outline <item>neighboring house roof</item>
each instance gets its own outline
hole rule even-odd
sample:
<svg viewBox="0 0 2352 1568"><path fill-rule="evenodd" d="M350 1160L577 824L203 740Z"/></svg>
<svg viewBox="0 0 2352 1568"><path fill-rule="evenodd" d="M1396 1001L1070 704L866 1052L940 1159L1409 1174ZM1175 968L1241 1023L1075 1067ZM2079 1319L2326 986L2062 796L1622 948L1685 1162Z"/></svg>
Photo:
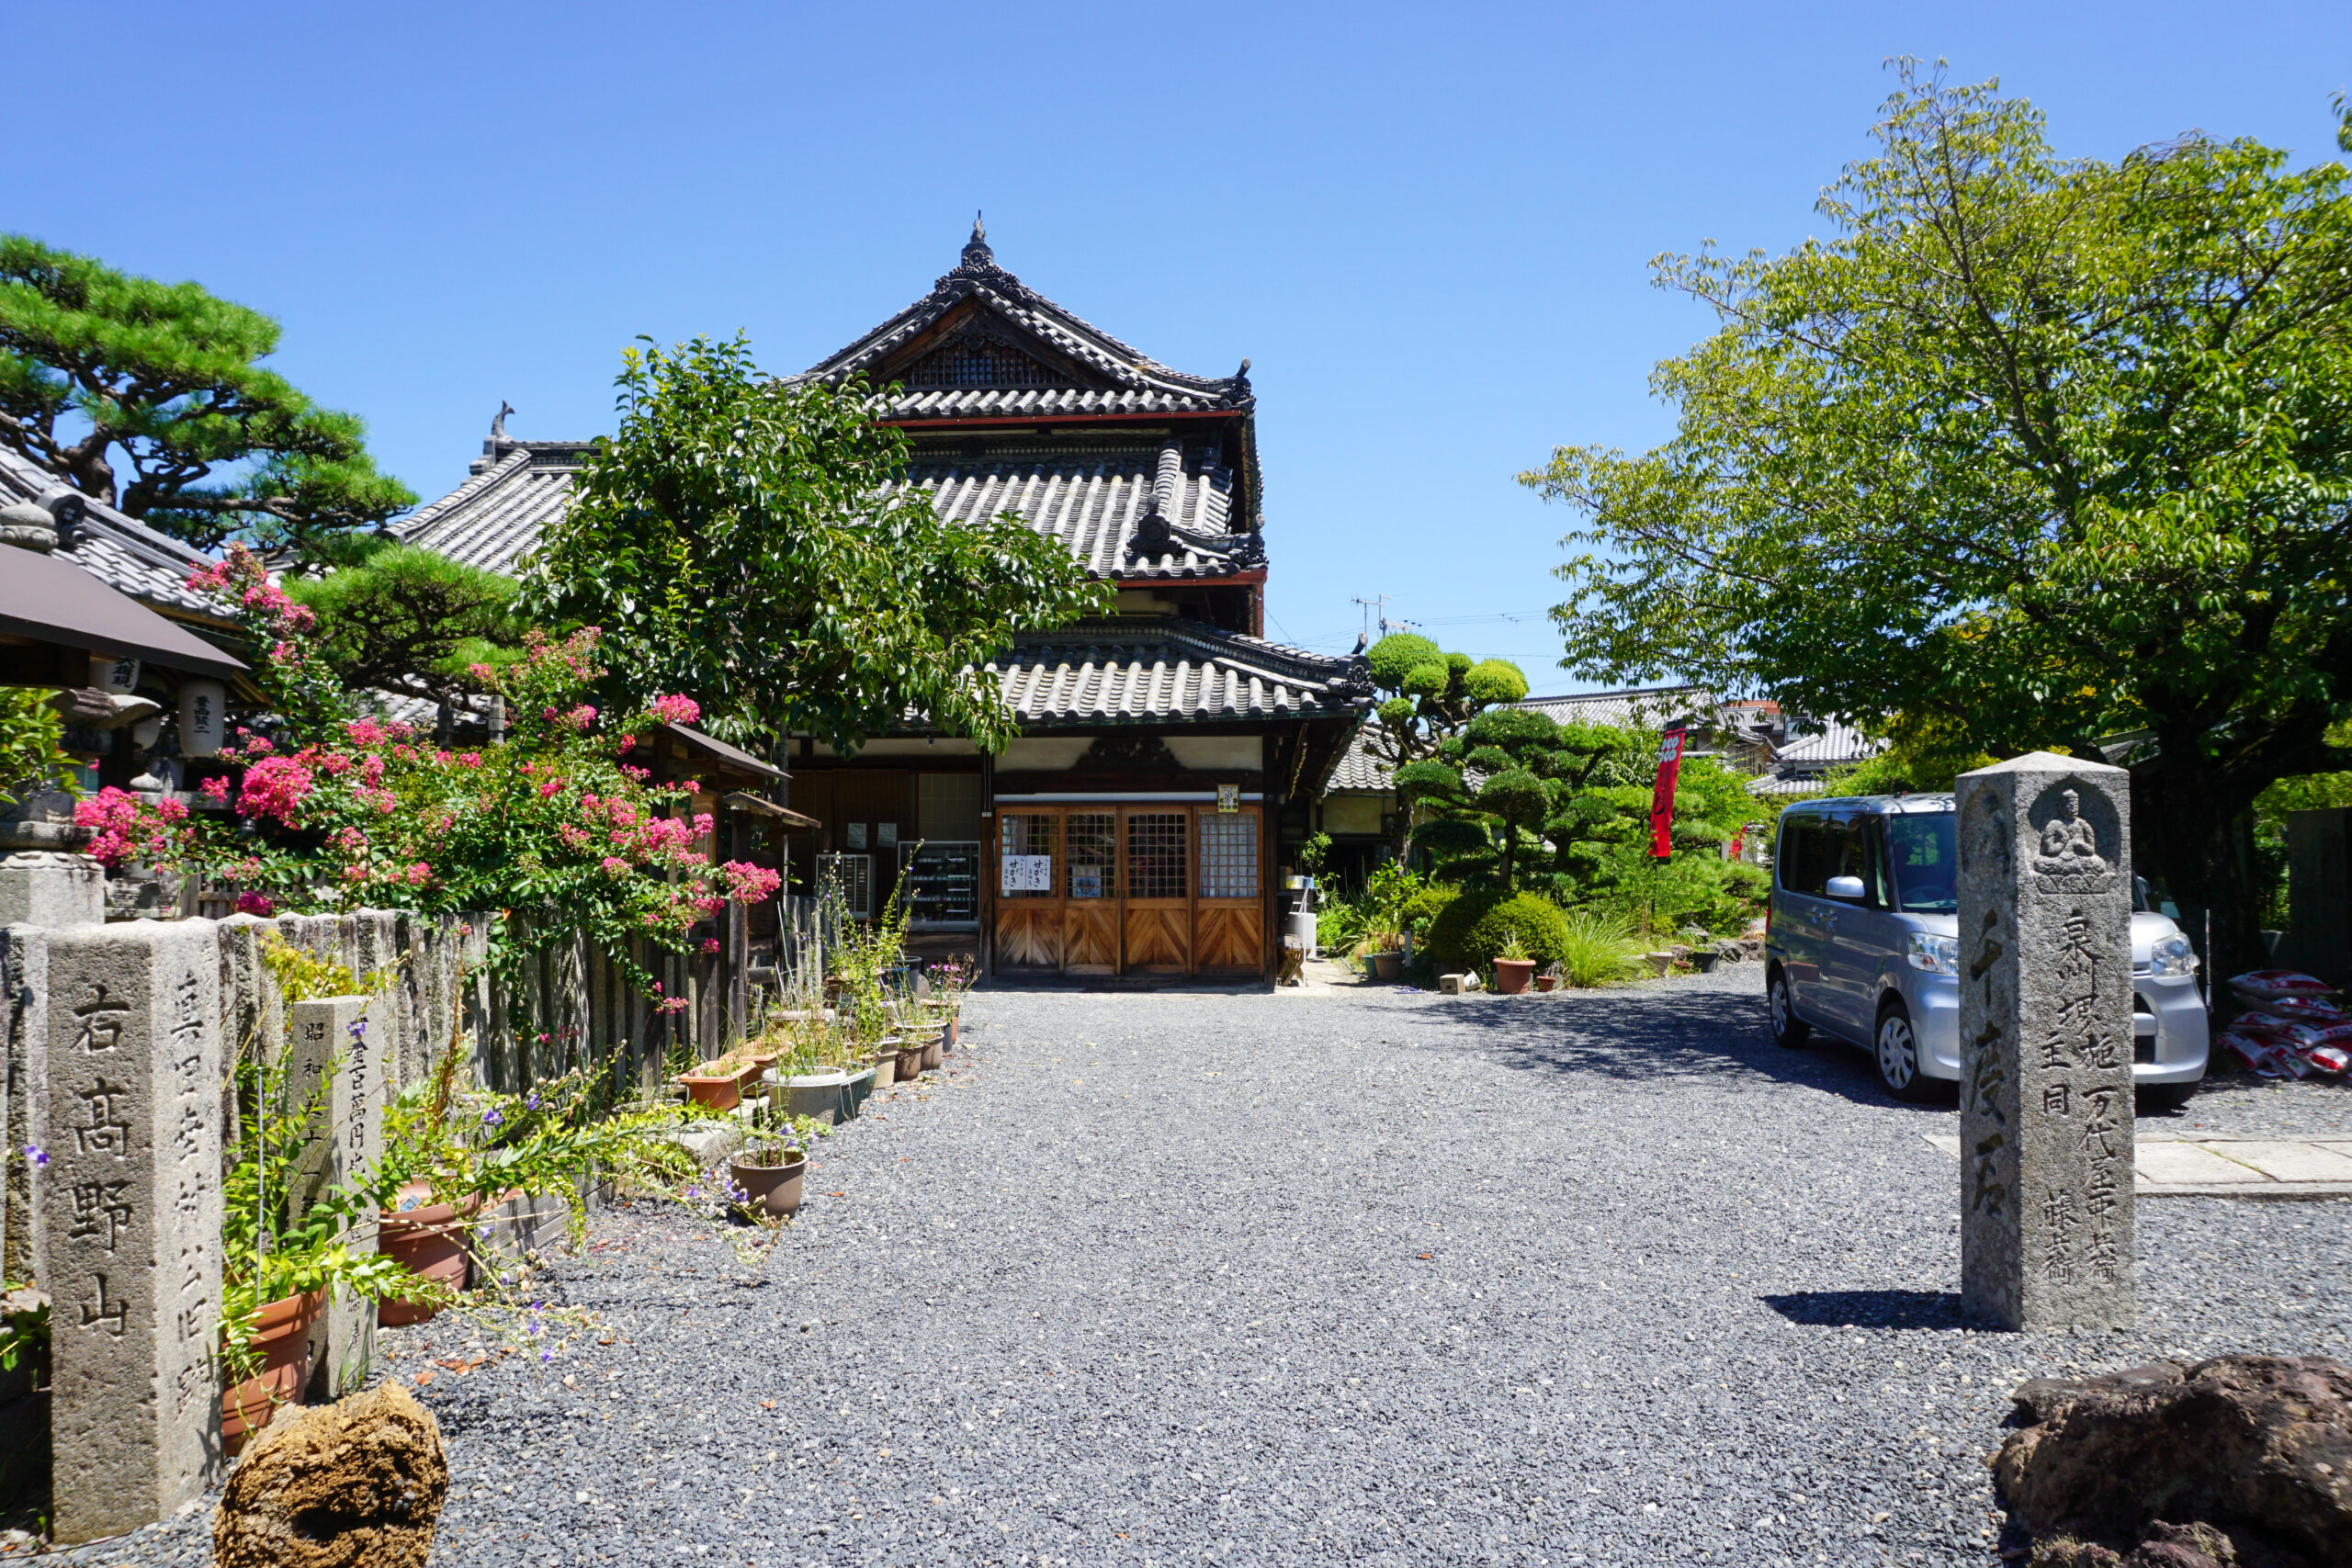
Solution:
<svg viewBox="0 0 2352 1568"><path fill-rule="evenodd" d="M1348 749L1336 766L1327 788L1328 792L1345 791L1387 793L1392 789L1392 769L1387 761L1373 753L1367 746L1367 730L1360 728L1351 737Z"/></svg>
<svg viewBox="0 0 2352 1568"><path fill-rule="evenodd" d="M214 566L214 558L115 510L109 503L85 496L83 515L51 556L71 562L100 581L166 615L234 635L237 629L209 597L186 586L191 570ZM43 494L74 488L19 453L0 446L0 505L38 501Z"/></svg>
<svg viewBox="0 0 2352 1568"><path fill-rule="evenodd" d="M1851 725L1835 719L1820 722L1816 732L1793 737L1774 751L1776 768L1817 770L1862 761L1884 751L1887 742L1871 739Z"/></svg>
<svg viewBox="0 0 2352 1568"><path fill-rule="evenodd" d="M477 568L512 575L522 556L534 548L546 526L562 517L570 503L572 479L590 448L586 442L512 442L494 425L492 440L485 443L486 459L476 462L474 474L460 487L393 525L397 533L407 542Z"/></svg>
<svg viewBox="0 0 2352 1568"><path fill-rule="evenodd" d="M1052 633L1023 637L1009 651L982 667L997 677L1023 728L1153 722L1178 718L1245 720L1351 716L1369 708L1373 694L1367 669L1360 660L1334 659L1182 620L1159 622L1083 621Z"/></svg>
<svg viewBox="0 0 2352 1568"><path fill-rule="evenodd" d="M978 220L956 268L939 277L929 293L793 380L837 381L855 374L875 374L902 348L968 301L985 308L933 358L919 362L888 409L891 419L1072 412L1148 413L1243 408L1253 401L1245 369L1229 378L1204 378L1174 371L1038 294L997 265ZM986 321L990 314L1015 324L1067 365L1042 365L1026 352L1031 344L1011 342ZM963 369L989 361L992 384L983 388L955 385ZM1004 369L1023 365L1034 367L1035 387L1004 387ZM1062 384L1072 370L1102 386L1074 389Z"/></svg>
<svg viewBox="0 0 2352 1568"><path fill-rule="evenodd" d="M1523 699L1516 706L1545 714L1559 723L1576 722L1639 728L1655 728L1677 719L1697 719L1712 722L1719 710L1726 705L1723 700L1701 686L1680 685L1615 690Z"/></svg>

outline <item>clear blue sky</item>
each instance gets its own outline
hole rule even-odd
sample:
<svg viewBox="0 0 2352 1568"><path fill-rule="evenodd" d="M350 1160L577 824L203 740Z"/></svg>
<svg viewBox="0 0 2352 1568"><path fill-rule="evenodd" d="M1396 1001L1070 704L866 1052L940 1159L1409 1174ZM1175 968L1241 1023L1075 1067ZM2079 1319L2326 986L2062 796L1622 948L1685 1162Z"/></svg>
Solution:
<svg viewBox="0 0 2352 1568"><path fill-rule="evenodd" d="M2044 107L2062 152L2109 155L2194 128L2332 157L2328 94L2352 85L2352 4L1635 6L10 6L0 23L16 87L1 224L155 276L196 279L285 323L278 367L318 400L364 416L381 463L429 499L458 483L503 398L519 434L574 437L611 428L611 378L624 343L746 330L770 369L799 370L923 293L984 207L999 261L1046 294L1181 370L1224 376L1248 355L1260 400L1275 634L1342 650L1370 595L1465 652L1519 659L1539 691L1576 689L1544 619L1565 517L1512 482L1559 442L1654 445L1670 418L1645 391L1648 366L1704 333L1705 316L1647 285L1648 258L1701 243L1782 249L1813 231L1815 191L1862 152L1892 54L1948 57L1954 79L1994 77Z"/></svg>

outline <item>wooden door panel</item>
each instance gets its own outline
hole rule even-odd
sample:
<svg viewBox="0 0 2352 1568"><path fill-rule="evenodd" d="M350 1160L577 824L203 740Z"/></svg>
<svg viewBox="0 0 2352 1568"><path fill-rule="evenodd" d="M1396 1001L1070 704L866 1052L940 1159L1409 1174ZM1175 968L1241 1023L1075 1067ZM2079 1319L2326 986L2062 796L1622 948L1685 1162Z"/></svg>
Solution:
<svg viewBox="0 0 2352 1568"><path fill-rule="evenodd" d="M1198 971L1204 973L1255 975L1261 971L1263 961L1261 910L1255 905L1204 904L1196 909L1194 951Z"/></svg>
<svg viewBox="0 0 2352 1568"><path fill-rule="evenodd" d="M1125 912L1125 968L1153 972L1185 972L1190 966L1188 910L1183 907L1138 907L1130 903Z"/></svg>
<svg viewBox="0 0 2352 1568"><path fill-rule="evenodd" d="M1051 969L1059 967L1062 949L1059 906L1049 903L1041 908L1011 902L999 904L996 931L998 965L1010 969Z"/></svg>
<svg viewBox="0 0 2352 1568"><path fill-rule="evenodd" d="M1063 962L1066 970L1081 973L1115 973L1119 965L1119 926L1116 903L1109 900L1073 900L1065 905Z"/></svg>

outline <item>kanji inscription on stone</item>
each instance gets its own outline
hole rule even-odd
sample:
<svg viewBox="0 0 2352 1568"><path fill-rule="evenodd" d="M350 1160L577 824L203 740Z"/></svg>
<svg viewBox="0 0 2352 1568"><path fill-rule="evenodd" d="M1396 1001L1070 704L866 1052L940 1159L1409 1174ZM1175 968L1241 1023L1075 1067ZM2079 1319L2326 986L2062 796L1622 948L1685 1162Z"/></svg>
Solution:
<svg viewBox="0 0 2352 1568"><path fill-rule="evenodd" d="M50 1152L40 1230L42 1278L54 1281L51 1426L54 1473L74 1483L55 1488L52 1529L60 1544L119 1534L168 1516L218 1477L221 1462L213 1355L220 1336L220 1118L222 1074L218 948L213 922L198 919L61 928L49 937L47 1031L34 1037L30 1075L37 1142Z"/></svg>
<svg viewBox="0 0 2352 1568"><path fill-rule="evenodd" d="M345 997L299 1001L292 1006L288 1043L288 1081L295 1105L311 1116L311 1141L300 1164L294 1203L308 1204L321 1192L374 1167L381 1158L381 1124L387 1088L369 1014L374 998ZM374 1352L375 1305L338 1290L312 1333L313 1363L323 1397L363 1382ZM360 1219L346 1238L356 1251L371 1252L377 1244L373 1216Z"/></svg>
<svg viewBox="0 0 2352 1568"><path fill-rule="evenodd" d="M1956 785L1960 852L1962 1292L1971 1310L2013 1330L2129 1325L2133 1319L2132 998L2128 775L2122 768L2036 752L1962 775Z"/></svg>

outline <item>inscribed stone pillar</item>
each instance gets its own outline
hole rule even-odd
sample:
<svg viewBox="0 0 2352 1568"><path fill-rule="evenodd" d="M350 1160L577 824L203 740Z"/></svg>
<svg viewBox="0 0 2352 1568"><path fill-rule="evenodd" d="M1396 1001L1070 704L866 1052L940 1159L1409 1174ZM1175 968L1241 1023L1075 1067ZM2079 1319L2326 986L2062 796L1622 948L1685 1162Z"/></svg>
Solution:
<svg viewBox="0 0 2352 1568"><path fill-rule="evenodd" d="M1961 995L1963 1298L1972 1311L2014 1330L2130 1325L2134 1313L2132 1032L2128 773L2121 768L2039 751L1962 775L1957 784Z"/></svg>
<svg viewBox="0 0 2352 1568"><path fill-rule="evenodd" d="M40 1216L41 1280L52 1297L52 1415L55 1540L72 1543L120 1533L167 1516L216 1480L221 1464L219 1393L211 1355L219 1337L221 1280L220 962L214 922L196 919L57 930L47 933L49 998L34 1073L36 1141L48 1152Z"/></svg>
<svg viewBox="0 0 2352 1568"><path fill-rule="evenodd" d="M288 1097L295 1113L311 1117L311 1143L298 1167L298 1178L289 1202L304 1213L319 1193L374 1167L381 1158L381 1128L386 1095L380 1030L371 1028L369 998L345 997L292 1003L288 1066ZM312 1334L313 1388L322 1398L330 1398L364 1382L374 1354L375 1307L338 1288ZM364 1256L375 1251L377 1224L372 1213L360 1219L346 1235L353 1253Z"/></svg>
<svg viewBox="0 0 2352 1568"><path fill-rule="evenodd" d="M82 854L43 851L26 851L0 857L0 926L17 924L53 927L101 924L105 921L107 903L104 867L96 860Z"/></svg>

